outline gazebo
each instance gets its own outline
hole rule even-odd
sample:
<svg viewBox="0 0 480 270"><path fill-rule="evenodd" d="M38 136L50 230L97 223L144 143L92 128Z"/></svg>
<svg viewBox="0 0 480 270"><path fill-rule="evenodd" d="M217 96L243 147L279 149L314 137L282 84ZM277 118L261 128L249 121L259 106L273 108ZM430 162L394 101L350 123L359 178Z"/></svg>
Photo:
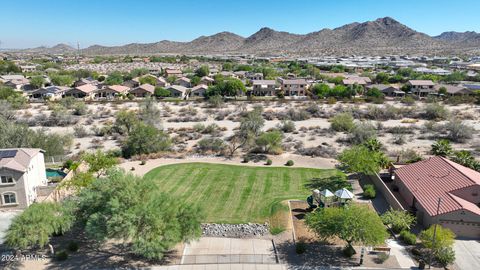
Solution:
<svg viewBox="0 0 480 270"><path fill-rule="evenodd" d="M334 201L334 196L335 196L330 190L326 189L320 192L320 199L321 201L324 205L324 207L329 207Z"/></svg>
<svg viewBox="0 0 480 270"><path fill-rule="evenodd" d="M347 189L345 188L341 188L343 189L338 190L335 192L335 196L336 196L339 203L343 204L348 202L354 199L354 194Z"/></svg>

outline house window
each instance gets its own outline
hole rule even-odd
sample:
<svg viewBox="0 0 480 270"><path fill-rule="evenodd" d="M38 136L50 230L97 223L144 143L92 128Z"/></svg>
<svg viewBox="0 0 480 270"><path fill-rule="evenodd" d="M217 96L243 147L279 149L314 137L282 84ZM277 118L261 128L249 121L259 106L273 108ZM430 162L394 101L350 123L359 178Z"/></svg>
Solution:
<svg viewBox="0 0 480 270"><path fill-rule="evenodd" d="M11 176L2 176L0 177L1 179L1 184L9 184L14 183L13 177Z"/></svg>
<svg viewBox="0 0 480 270"><path fill-rule="evenodd" d="M2 197L3 197L3 203L6 204L15 204L17 203L16 198L16 197L15 193L11 192L7 192L9 193L4 193Z"/></svg>

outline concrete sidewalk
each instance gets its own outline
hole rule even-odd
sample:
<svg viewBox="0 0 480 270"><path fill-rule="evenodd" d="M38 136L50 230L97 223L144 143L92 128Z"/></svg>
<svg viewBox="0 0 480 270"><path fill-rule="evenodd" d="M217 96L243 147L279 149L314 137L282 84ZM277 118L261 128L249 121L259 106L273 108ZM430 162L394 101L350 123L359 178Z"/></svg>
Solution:
<svg viewBox="0 0 480 270"><path fill-rule="evenodd" d="M415 268L416 266L414 262L406 250L405 247L399 244L398 241L389 239L388 241L387 239L387 246L391 248L390 253L391 255L395 256L400 266L400 268L406 268L410 269L411 268Z"/></svg>
<svg viewBox="0 0 480 270"><path fill-rule="evenodd" d="M159 266L147 268L153 270L288 270L287 266L280 264L198 264L196 265L183 265L163 266Z"/></svg>

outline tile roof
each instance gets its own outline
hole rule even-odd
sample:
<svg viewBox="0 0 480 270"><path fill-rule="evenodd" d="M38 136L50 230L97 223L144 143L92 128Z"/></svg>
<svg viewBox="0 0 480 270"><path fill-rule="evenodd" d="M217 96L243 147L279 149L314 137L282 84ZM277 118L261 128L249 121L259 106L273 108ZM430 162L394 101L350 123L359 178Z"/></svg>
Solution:
<svg viewBox="0 0 480 270"><path fill-rule="evenodd" d="M106 87L108 88L106 89L110 89L116 92L121 93L122 93L130 89L129 87L120 85L111 85Z"/></svg>
<svg viewBox="0 0 480 270"><path fill-rule="evenodd" d="M21 172L27 171L29 165L32 158L37 154L44 150L32 148L11 148L9 149L0 149L0 153L10 152L13 155L6 155L2 158L0 158L0 169L4 168Z"/></svg>
<svg viewBox="0 0 480 270"><path fill-rule="evenodd" d="M411 85L416 86L433 86L434 84L434 82L430 80L410 80L408 81Z"/></svg>
<svg viewBox="0 0 480 270"><path fill-rule="evenodd" d="M438 198L442 198L439 214L442 214L463 209L470 211L471 205L466 204L464 199L458 199L452 192L469 187L480 185L480 173L442 157L436 156L428 159L404 166L395 170L397 176L399 181L403 182L407 189L414 195L416 199L425 209L430 216L435 216L438 202ZM476 208L475 212L480 211Z"/></svg>
<svg viewBox="0 0 480 270"><path fill-rule="evenodd" d="M153 85L147 84L143 84L139 86L138 87L131 90L132 91L136 89L141 89L146 91L152 93L154 92L155 88Z"/></svg>
<svg viewBox="0 0 480 270"><path fill-rule="evenodd" d="M95 85L91 84L87 84L80 86L74 88L81 91L85 93L90 93L98 89L99 88Z"/></svg>

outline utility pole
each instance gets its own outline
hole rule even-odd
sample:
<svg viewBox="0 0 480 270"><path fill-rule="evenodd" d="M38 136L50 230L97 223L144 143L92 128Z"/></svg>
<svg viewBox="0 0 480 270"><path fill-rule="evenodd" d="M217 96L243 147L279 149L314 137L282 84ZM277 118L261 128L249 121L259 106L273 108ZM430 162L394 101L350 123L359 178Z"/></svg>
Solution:
<svg viewBox="0 0 480 270"><path fill-rule="evenodd" d="M79 60L80 52L79 42L77 40L77 64L79 64Z"/></svg>
<svg viewBox="0 0 480 270"><path fill-rule="evenodd" d="M437 225L438 221L438 217L441 201L441 197L439 197L438 200L437 209L436 211L437 221L434 225L433 237L432 241L432 245L430 253L429 264L429 269L431 269L432 260L433 256L433 249L435 245L436 237Z"/></svg>

